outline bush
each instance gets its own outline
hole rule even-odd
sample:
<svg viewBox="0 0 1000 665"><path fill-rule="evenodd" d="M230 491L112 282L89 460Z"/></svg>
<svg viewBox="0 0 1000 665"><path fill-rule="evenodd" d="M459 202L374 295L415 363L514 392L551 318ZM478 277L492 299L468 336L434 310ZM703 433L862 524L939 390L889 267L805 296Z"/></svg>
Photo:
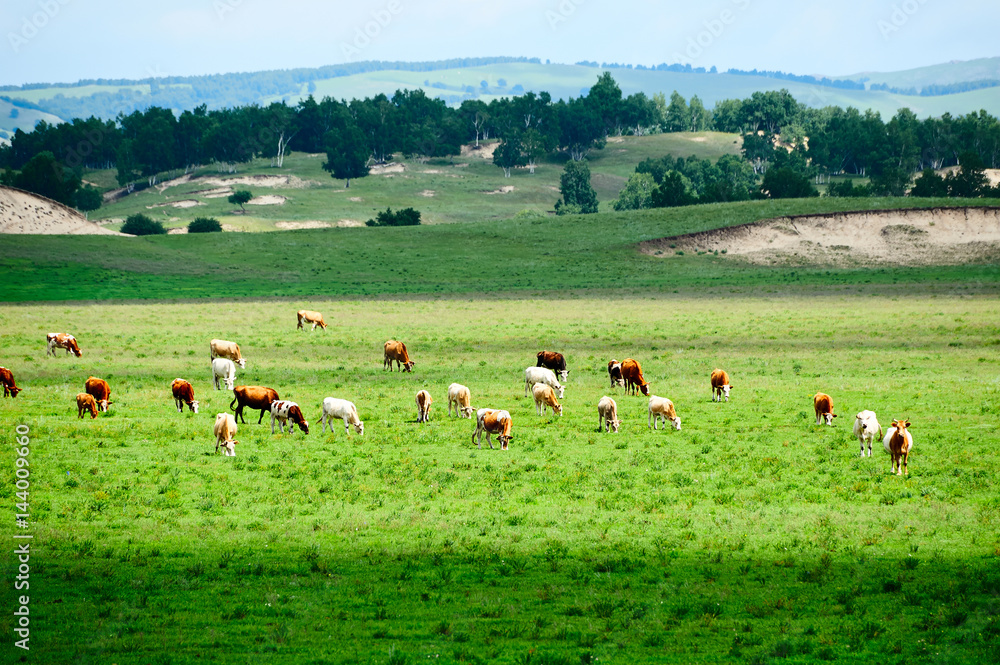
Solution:
<svg viewBox="0 0 1000 665"><path fill-rule="evenodd" d="M128 217L122 227L120 232L136 236L166 234L167 232L162 223L142 214L136 214Z"/></svg>
<svg viewBox="0 0 1000 665"><path fill-rule="evenodd" d="M199 217L192 221L187 228L189 233L201 233L220 232L223 230L220 222L213 218L209 218Z"/></svg>
<svg viewBox="0 0 1000 665"><path fill-rule="evenodd" d="M852 179L848 179L839 183L830 183L827 188L827 196L834 197L868 197L872 195L871 188L867 185L854 186Z"/></svg>
<svg viewBox="0 0 1000 665"><path fill-rule="evenodd" d="M75 206L77 209L85 212L99 209L103 202L103 194L97 189L88 185L77 190L74 197L75 201Z"/></svg>
<svg viewBox="0 0 1000 665"><path fill-rule="evenodd" d="M412 208L406 208L393 212L390 207L384 211L377 213L376 218L367 220L366 225L370 227L385 226L405 226L420 225L420 212Z"/></svg>

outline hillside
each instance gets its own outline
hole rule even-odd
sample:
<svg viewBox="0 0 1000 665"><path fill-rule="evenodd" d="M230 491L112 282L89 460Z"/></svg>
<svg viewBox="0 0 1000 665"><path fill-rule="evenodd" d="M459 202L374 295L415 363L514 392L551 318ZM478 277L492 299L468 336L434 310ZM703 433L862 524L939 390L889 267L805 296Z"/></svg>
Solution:
<svg viewBox="0 0 1000 665"><path fill-rule="evenodd" d="M987 80L1000 80L1000 56L966 61L958 61L894 72L862 72L836 78L855 80L868 79L869 84L885 83L893 87L904 88L913 87L920 88L931 85L945 85L968 81Z"/></svg>

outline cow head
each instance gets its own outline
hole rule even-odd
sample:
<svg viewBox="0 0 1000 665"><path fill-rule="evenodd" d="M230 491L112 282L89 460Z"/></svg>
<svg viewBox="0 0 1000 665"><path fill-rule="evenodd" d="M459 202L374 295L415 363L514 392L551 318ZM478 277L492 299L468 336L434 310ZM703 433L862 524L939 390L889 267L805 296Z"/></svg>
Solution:
<svg viewBox="0 0 1000 665"><path fill-rule="evenodd" d="M358 421L358 422L354 424L355 429L356 431L359 435L363 435L364 433L364 425L363 421Z"/></svg>
<svg viewBox="0 0 1000 665"><path fill-rule="evenodd" d="M837 414L832 413L828 412L823 414L822 414L826 424L832 426L833 424L833 418L837 418Z"/></svg>
<svg viewBox="0 0 1000 665"><path fill-rule="evenodd" d="M720 387L723 396L727 402L730 396L730 391L732 387L729 383Z"/></svg>
<svg viewBox="0 0 1000 665"><path fill-rule="evenodd" d="M231 375L224 377L226 388L226 389L231 390L234 388L234 379Z"/></svg>
<svg viewBox="0 0 1000 665"><path fill-rule="evenodd" d="M11 397L17 397L18 394L22 389L16 386L5 386L5 391L10 393Z"/></svg>
<svg viewBox="0 0 1000 665"><path fill-rule="evenodd" d="M679 431L681 430L681 418L678 416L674 418L671 421L674 428Z"/></svg>
<svg viewBox="0 0 1000 665"><path fill-rule="evenodd" d="M462 407L461 411L464 417L472 418L475 412L475 408L471 406Z"/></svg>
<svg viewBox="0 0 1000 665"><path fill-rule="evenodd" d="M103 412L108 412L108 405L113 402L108 399L103 399L98 402L99 410Z"/></svg>
<svg viewBox="0 0 1000 665"><path fill-rule="evenodd" d="M403 364L403 371L408 372L412 372L412 369L415 363L412 361L410 361Z"/></svg>
<svg viewBox="0 0 1000 665"><path fill-rule="evenodd" d="M510 441L513 437L513 435L508 435L506 436L502 435L498 435L497 437L501 447L501 450L508 450L508 445Z"/></svg>
<svg viewBox="0 0 1000 665"><path fill-rule="evenodd" d="M305 435L309 433L307 421L305 419L299 406L295 405L290 407L289 412L289 418L292 423L290 427L290 430L296 423Z"/></svg>
<svg viewBox="0 0 1000 665"><path fill-rule="evenodd" d="M240 442L237 440L227 440L220 444L224 456L228 456L235 457L235 445Z"/></svg>
<svg viewBox="0 0 1000 665"><path fill-rule="evenodd" d="M641 391L644 396L648 396L650 395L650 391L649 384L647 383L640 386ZM680 429L678 424L677 429Z"/></svg>
<svg viewBox="0 0 1000 665"><path fill-rule="evenodd" d="M241 368L241 369L245 369L246 365L246 360L242 358L239 359L235 361Z"/></svg>
<svg viewBox="0 0 1000 665"><path fill-rule="evenodd" d="M565 386L558 384L557 387L558 393L558 397L559 399L563 399L564 395Z"/></svg>
<svg viewBox="0 0 1000 665"><path fill-rule="evenodd" d="M617 419L608 421L608 424L610 427L611 432L616 433L618 432L620 427L621 421Z"/></svg>
<svg viewBox="0 0 1000 665"><path fill-rule="evenodd" d="M197 414L199 409L199 403L197 400L193 400L189 403L189 407L193 413Z"/></svg>
<svg viewBox="0 0 1000 665"><path fill-rule="evenodd" d="M561 370L558 372L559 380L562 382L567 382L568 370Z"/></svg>

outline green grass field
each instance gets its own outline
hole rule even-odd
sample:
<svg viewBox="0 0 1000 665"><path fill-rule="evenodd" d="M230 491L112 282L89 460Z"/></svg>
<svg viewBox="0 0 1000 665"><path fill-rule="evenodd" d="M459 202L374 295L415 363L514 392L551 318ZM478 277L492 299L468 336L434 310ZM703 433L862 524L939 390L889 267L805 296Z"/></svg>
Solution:
<svg viewBox="0 0 1000 665"><path fill-rule="evenodd" d="M14 371L23 393L0 403L0 422L11 445L17 423L30 427L31 649L24 662L176 663L491 663L836 662L939 663L995 662L1000 656L997 469L998 327L996 297L911 284L897 292L782 295L586 295L556 299L478 297L431 300L358 299L141 304L29 304L0 306L1 363ZM248 417L234 459L213 454L212 421L232 397L211 389L207 341L214 336L239 341L249 364L236 383L268 385L304 406L311 432L280 435ZM850 429L854 412L875 409L884 427L897 416L910 418L915 442L908 477L892 476L882 447L861 459ZM453 380L471 387L474 407L508 408L515 422L510 450L475 449L470 421L447 418L444 393ZM542 348L563 350L570 364L563 417L539 417L523 391L523 370ZM672 398L684 422L682 431L648 430L645 400L608 387L605 363L629 356L639 359L655 394ZM365 435L319 432L320 401L330 395L354 400L365 423ZM95 420L77 420L73 398L90 374L111 382L113 406ZM383 372L380 344L391 337L405 340L416 365L413 375ZM71 329L80 341L84 357L44 357L45 332ZM168 386L177 375L192 381L202 406L198 415L175 412ZM616 397L624 424L619 434L597 433L596 402L603 393ZM836 427L814 425L810 396L819 389L835 396ZM716 365L729 370L734 386L730 403L712 403L707 376ZM15 445L3 446L1 494L13 511ZM327 332L295 331L295 310L317 308L331 325ZM413 395L423 387L436 399L429 424L417 425ZM0 626L12 636L12 591ZM17 561L8 546L1 559L12 580ZM7 644L6 663L22 655Z"/></svg>

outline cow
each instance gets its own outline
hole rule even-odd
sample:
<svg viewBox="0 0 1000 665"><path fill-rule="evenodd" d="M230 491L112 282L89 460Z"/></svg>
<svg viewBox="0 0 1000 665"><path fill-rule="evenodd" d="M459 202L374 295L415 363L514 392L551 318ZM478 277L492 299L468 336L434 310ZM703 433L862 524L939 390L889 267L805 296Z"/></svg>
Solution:
<svg viewBox="0 0 1000 665"><path fill-rule="evenodd" d="M235 445L240 443L234 439L237 431L237 422L229 413L218 413L214 425L213 430L217 440L216 451L217 454L221 445L224 456L235 456Z"/></svg>
<svg viewBox="0 0 1000 665"><path fill-rule="evenodd" d="M405 343L394 340L385 341L384 348L384 359L383 368L393 372L393 361L395 361L398 369L402 365L402 372L411 372L415 363L409 359Z"/></svg>
<svg viewBox="0 0 1000 665"><path fill-rule="evenodd" d="M78 410L78 417L82 419L83 417L84 411L89 411L93 420L97 415L97 404L93 396L85 392L83 393L78 393L76 399Z"/></svg>
<svg viewBox="0 0 1000 665"><path fill-rule="evenodd" d="M649 396L649 383L644 380L640 364L634 359L628 358L622 361L621 372L625 382L626 394L631 390L631 394L637 394L637 388L645 396Z"/></svg>
<svg viewBox="0 0 1000 665"><path fill-rule="evenodd" d="M428 422L430 409L433 401L428 391L424 390L420 390L416 395L415 400L418 412L418 422Z"/></svg>
<svg viewBox="0 0 1000 665"><path fill-rule="evenodd" d="M617 433L620 426L620 421L617 416L617 405L614 399L608 396L602 396L598 403L599 425L598 431Z"/></svg>
<svg viewBox="0 0 1000 665"><path fill-rule="evenodd" d="M670 422L677 431L681 430L681 419L677 414L674 405L671 400L653 395L649 397L648 412L649 426L655 430L661 417L665 422Z"/></svg>
<svg viewBox="0 0 1000 665"><path fill-rule="evenodd" d="M82 353L74 336L66 333L51 332L47 334L47 355L56 356L55 348L65 348L67 356L71 351L77 357L82 357Z"/></svg>
<svg viewBox="0 0 1000 665"><path fill-rule="evenodd" d="M272 402L270 407L271 419L271 430L273 435L275 422L277 420L280 433L284 433L284 426L287 422L289 429L289 434L293 433L296 424L306 436L309 432L307 423L298 404L294 402L286 400L277 400Z"/></svg>
<svg viewBox="0 0 1000 665"><path fill-rule="evenodd" d="M877 431L879 440L883 437L882 427L878 422L875 412L869 410L865 410L858 413L854 422L853 429L854 436L858 438L860 445L860 456L865 457L865 447L866 441L868 446L868 457L871 457L872 445Z"/></svg>
<svg viewBox="0 0 1000 665"><path fill-rule="evenodd" d="M271 388L260 386L248 386L244 385L234 387L234 397L229 406L231 410L237 405L234 412L236 420L246 422L242 412L244 408L256 409L260 410L258 425L262 422L263 415L270 412L271 404L280 399L278 393Z"/></svg>
<svg viewBox="0 0 1000 665"><path fill-rule="evenodd" d="M214 388L220 391L220 378L222 378L227 390L233 390L236 371L236 366L233 361L227 358L216 358L211 361Z"/></svg>
<svg viewBox="0 0 1000 665"><path fill-rule="evenodd" d="M537 352L537 367L544 367L552 370L558 374L559 380L566 383L568 372L565 359L562 353L546 351Z"/></svg>
<svg viewBox="0 0 1000 665"><path fill-rule="evenodd" d="M884 449L891 457L891 471L899 475L908 475L907 463L909 453L913 445L912 437L907 428L911 425L908 419L892 420L892 425L883 439Z"/></svg>
<svg viewBox="0 0 1000 665"><path fill-rule="evenodd" d="M493 449L490 437L490 433L495 433L502 450L507 450L509 442L512 438L511 432L512 420L510 414L505 410L497 410L485 408L477 410L477 426L471 440L481 449L481 443L482 433L485 432L489 448Z"/></svg>
<svg viewBox="0 0 1000 665"><path fill-rule="evenodd" d="M543 383L537 383L532 388L532 393L535 403L538 415L543 415L546 406L550 408L554 414L558 414L561 417L563 409L562 405L557 401L554 391L551 387Z"/></svg>
<svg viewBox="0 0 1000 665"><path fill-rule="evenodd" d="M246 360L242 357L239 345L234 342L217 339L212 339L210 343L211 347L211 359L220 358L227 358L235 362L244 370L246 366Z"/></svg>
<svg viewBox="0 0 1000 665"><path fill-rule="evenodd" d="M550 369L534 366L525 369L525 396L527 396L529 391L536 383L543 383L558 391L558 396L561 400L564 396L564 386L559 383L554 372Z"/></svg>
<svg viewBox="0 0 1000 665"><path fill-rule="evenodd" d="M311 323L312 325L311 331L314 331L317 325L326 330L327 326L324 321L321 313L307 310L299 310L297 313L298 322L297 329L303 329L303 323Z"/></svg>
<svg viewBox="0 0 1000 665"><path fill-rule="evenodd" d="M342 419L345 427L345 433L349 435L349 429L352 424L355 428L356 432L360 435L364 435L364 423L359 419L357 410L355 404L349 401L332 397L328 397L323 400L322 407L322 427L321 431L325 431L328 422L329 422L331 434L333 430L332 419Z"/></svg>
<svg viewBox="0 0 1000 665"><path fill-rule="evenodd" d="M814 395L814 407L816 419L816 424L820 425L824 420L827 425L833 426L833 418L838 417L833 412L833 399L825 393L819 392Z"/></svg>
<svg viewBox="0 0 1000 665"><path fill-rule="evenodd" d="M3 391L4 397L10 396L10 397L15 398L22 389L16 386L16 383L13 375L11 371L4 367L0 367L0 382L3 386Z"/></svg>
<svg viewBox="0 0 1000 665"><path fill-rule="evenodd" d="M194 397L193 386L187 381L180 378L175 378L171 385L172 394L175 401L178 412L183 412L185 404L192 412L198 414L199 403Z"/></svg>
<svg viewBox="0 0 1000 665"><path fill-rule="evenodd" d="M449 416L452 416L452 406L454 403L455 409L455 416L463 418L471 418L474 410L471 406L471 394L469 388L463 385L456 383L451 383L448 389L448 408Z"/></svg>
<svg viewBox="0 0 1000 665"><path fill-rule="evenodd" d="M713 401L723 401L728 402L732 386L727 372L721 369L714 369L711 374L711 382L713 397Z"/></svg>
<svg viewBox="0 0 1000 665"><path fill-rule="evenodd" d="M624 386L625 382L622 376L622 364L618 361L614 359L608 362L608 371L611 385L611 389L617 386Z"/></svg>
<svg viewBox="0 0 1000 665"><path fill-rule="evenodd" d="M108 383L103 379L91 376L87 380L85 384L85 392L93 396L96 401L100 411L107 412L109 404L113 403L110 399L111 390Z"/></svg>

